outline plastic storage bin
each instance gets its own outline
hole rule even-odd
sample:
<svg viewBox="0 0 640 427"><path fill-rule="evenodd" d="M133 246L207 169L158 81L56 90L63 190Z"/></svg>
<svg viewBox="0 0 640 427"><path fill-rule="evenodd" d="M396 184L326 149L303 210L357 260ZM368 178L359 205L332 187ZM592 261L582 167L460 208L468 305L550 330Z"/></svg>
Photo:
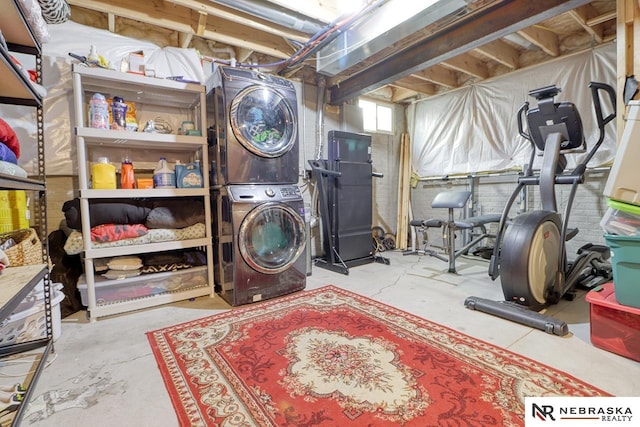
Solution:
<svg viewBox="0 0 640 427"><path fill-rule="evenodd" d="M6 232L14 230L28 228L29 226L29 219L28 200L24 190L0 190L0 232Z"/></svg>
<svg viewBox="0 0 640 427"><path fill-rule="evenodd" d="M600 223L601 226L606 233L631 236L640 236L640 206L631 205L629 204L607 199L608 210L603 217Z"/></svg>
<svg viewBox="0 0 640 427"><path fill-rule="evenodd" d="M628 107L627 122L624 128L616 156L604 190L604 195L612 199L628 203L640 205L640 182L637 175L637 162L640 157L640 145L637 140L640 140L640 101L634 100L629 102Z"/></svg>
<svg viewBox="0 0 640 427"><path fill-rule="evenodd" d="M46 337L46 324L44 302L44 294L40 292L30 294L29 298L36 294L38 300L33 304L26 303L19 307L27 307L13 313L0 324L0 348L8 345L30 341ZM52 332L54 341L58 339L61 334L61 321L60 304L66 295L60 291L52 287L51 296Z"/></svg>
<svg viewBox="0 0 640 427"><path fill-rule="evenodd" d="M170 272L147 274L121 279L108 279L95 275L95 285L96 301L98 305L136 298L141 298L165 292L180 291L208 285L206 265ZM83 274L79 279L77 286L80 292L83 305L88 306L87 285Z"/></svg>
<svg viewBox="0 0 640 427"><path fill-rule="evenodd" d="M605 240L611 251L611 262L616 299L620 304L640 308L640 236L634 237L605 234Z"/></svg>
<svg viewBox="0 0 640 427"><path fill-rule="evenodd" d="M616 302L613 283L607 283L587 293L586 298L590 305L590 335L592 344L597 347L640 362L640 309L621 305Z"/></svg>

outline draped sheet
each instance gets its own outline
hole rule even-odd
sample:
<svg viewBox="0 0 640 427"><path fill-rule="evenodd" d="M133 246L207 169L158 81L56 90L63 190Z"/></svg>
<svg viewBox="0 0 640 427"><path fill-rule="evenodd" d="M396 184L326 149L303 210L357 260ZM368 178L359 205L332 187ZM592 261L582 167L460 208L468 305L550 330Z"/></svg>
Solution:
<svg viewBox="0 0 640 427"><path fill-rule="evenodd" d="M488 80L444 94L413 103L408 109L408 121L412 144L412 168L419 177L443 176L484 172L493 172L522 167L529 162L530 144L518 134L517 111L528 100L531 106L536 106L536 100L528 96L529 90L554 84L563 90L555 98L556 102L569 101L575 103L582 118L588 150L597 141L598 132L591 95L588 85L591 81L604 82L616 88L616 51L615 43L559 59L546 64L521 70L507 75ZM607 127L605 141L589 164L589 168L612 162L616 152L615 121ZM614 110L604 91L601 95L605 115ZM568 167L573 166L587 154L567 156ZM533 168L539 167L542 158L537 155Z"/></svg>

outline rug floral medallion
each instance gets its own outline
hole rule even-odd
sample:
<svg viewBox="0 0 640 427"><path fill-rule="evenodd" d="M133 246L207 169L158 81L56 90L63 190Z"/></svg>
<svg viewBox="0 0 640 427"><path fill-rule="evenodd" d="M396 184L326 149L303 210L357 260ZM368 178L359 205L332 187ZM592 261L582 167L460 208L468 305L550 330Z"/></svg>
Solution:
<svg viewBox="0 0 640 427"><path fill-rule="evenodd" d="M147 333L149 340L181 425L192 426L518 426L524 425L524 396L598 396L606 393L552 368L365 297L331 286L318 289L302 292Z"/></svg>

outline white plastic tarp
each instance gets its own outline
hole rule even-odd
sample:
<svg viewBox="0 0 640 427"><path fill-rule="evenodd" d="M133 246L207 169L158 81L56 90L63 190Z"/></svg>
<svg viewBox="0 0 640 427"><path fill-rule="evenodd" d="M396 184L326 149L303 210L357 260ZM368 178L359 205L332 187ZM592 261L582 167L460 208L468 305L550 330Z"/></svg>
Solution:
<svg viewBox="0 0 640 427"><path fill-rule="evenodd" d="M616 88L616 49L614 43L577 54L476 84L445 94L416 102L408 108L408 118L412 147L413 170L420 177L444 176L499 171L521 167L529 162L530 144L518 133L517 112L526 100L533 108L537 101L527 95L530 90L554 84L562 90L555 98L555 102L570 101L576 105L582 119L588 150L597 141L598 133L591 93L587 85L592 81L606 83ZM616 154L615 121L607 127L605 141L589 164L589 168L610 162ZM605 116L614 111L608 95L603 92L601 96ZM568 167L575 166L586 154L567 156ZM534 168L540 167L541 156L536 156Z"/></svg>
<svg viewBox="0 0 640 427"><path fill-rule="evenodd" d="M95 45L97 50L110 64L111 68L119 71L122 59L132 52L143 51L146 65L152 64L158 77L181 76L188 80L204 82L205 78L198 54L194 49L185 49L170 47L162 48L152 43L118 35L105 30L99 30L69 21L63 24L48 26L51 37L49 42L43 45L43 84L48 92L44 100L45 143L46 175L73 175L77 173L75 149L75 141L73 137L74 119L73 93L71 74L71 62L79 62L68 56L69 52L84 56L88 56L91 45ZM27 142L21 144L21 157L18 164L30 174L37 172L37 153L35 144L28 142L36 139L35 108L26 107L16 107L6 108L0 105L0 114L14 129L19 139ZM20 57L26 68L33 68L26 55Z"/></svg>

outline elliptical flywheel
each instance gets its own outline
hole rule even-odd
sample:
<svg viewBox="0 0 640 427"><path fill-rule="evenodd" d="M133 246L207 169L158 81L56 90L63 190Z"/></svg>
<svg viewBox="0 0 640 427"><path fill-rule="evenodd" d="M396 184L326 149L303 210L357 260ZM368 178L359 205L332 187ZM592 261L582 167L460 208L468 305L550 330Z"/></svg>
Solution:
<svg viewBox="0 0 640 427"><path fill-rule="evenodd" d="M518 215L507 229L500 250L500 278L505 299L528 307L534 310L538 310L546 304L557 280L564 267L558 265L562 246L561 237L561 221L558 214L552 211L533 211Z"/></svg>

